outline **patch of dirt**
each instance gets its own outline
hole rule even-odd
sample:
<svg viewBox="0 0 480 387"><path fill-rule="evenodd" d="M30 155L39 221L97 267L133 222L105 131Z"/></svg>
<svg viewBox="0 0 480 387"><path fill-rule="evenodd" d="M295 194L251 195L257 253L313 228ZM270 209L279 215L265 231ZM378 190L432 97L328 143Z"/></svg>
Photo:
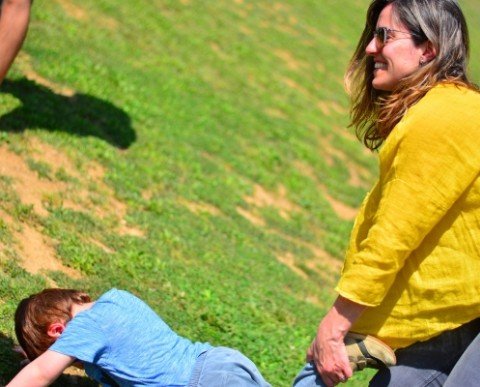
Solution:
<svg viewBox="0 0 480 387"><path fill-rule="evenodd" d="M39 178L36 172L31 171L25 162L22 157L8 150L6 146L0 146L0 159L3 161L0 164L0 175L6 176L11 178L13 182L13 188L17 193L22 203L26 205L32 205L35 213L41 216L47 216L48 212L43 205L47 195L51 195L66 189L66 185L61 182L54 183L51 181Z"/></svg>
<svg viewBox="0 0 480 387"><path fill-rule="evenodd" d="M292 253L288 252L284 252L286 253L277 254L276 257L278 261L285 265L291 270L298 275L303 278L306 279L308 278L307 274L295 265L295 257Z"/></svg>
<svg viewBox="0 0 480 387"><path fill-rule="evenodd" d="M119 235L127 235L141 238L145 237L144 231L138 228L128 224L127 220L125 219L127 215L127 205L116 198L115 199L114 191L103 182L103 177L105 172L101 166L97 164L90 164L88 171L88 176L97 176L94 181L97 185L99 193L104 200L104 203L95 206L91 209L98 217L103 218L114 217L118 219L118 226L117 231ZM85 190L83 194L87 194Z"/></svg>
<svg viewBox="0 0 480 387"><path fill-rule="evenodd" d="M91 238L89 238L88 241L101 249L106 253L109 254L113 254L115 251L101 242L95 239Z"/></svg>
<svg viewBox="0 0 480 387"><path fill-rule="evenodd" d="M266 112L268 116L275 118L283 119L287 119L287 115L283 112L280 110L273 108L268 108L264 111Z"/></svg>
<svg viewBox="0 0 480 387"><path fill-rule="evenodd" d="M358 165L349 159L347 155L338 149L332 146L331 141L331 136L319 138L320 147L323 152L325 156L325 159L328 165L333 166L335 163L335 158L340 159L347 168L349 172L349 179L348 183L352 186L357 187L368 188L366 181L369 181L371 177L371 173L366 169Z"/></svg>
<svg viewBox="0 0 480 387"><path fill-rule="evenodd" d="M35 275L39 274L44 276L50 286L55 287L55 282L49 278L46 272L51 271L59 271L72 278L77 279L81 278L81 273L74 269L66 266L57 258L53 242L51 239L44 236L33 227L25 223L16 224L12 217L0 209L0 216L12 233L14 240L17 244L17 253L21 258L19 265L28 272ZM6 247L0 244L0 251Z"/></svg>
<svg viewBox="0 0 480 387"><path fill-rule="evenodd" d="M125 219L127 212L126 204L115 198L114 191L103 182L105 172L102 166L95 163L86 166L86 170L79 170L67 155L59 150L33 137L27 138L27 148L24 155L20 156L10 150L4 145L0 146L0 175L11 178L11 187L23 205L32 206L33 213L41 218L49 215L47 202L82 213L86 208L100 218L108 217L116 219L118 226L116 232L120 235L129 235L137 237L144 237L143 230L130 226ZM80 273L62 264L55 254L54 242L39 231L36 227L13 219L4 212L0 214L11 231L14 238L15 249L22 260L18 263L30 273L44 275L43 271L60 271L73 278L80 278ZM49 175L52 179L40 178L37 172L33 171L23 159L28 158L47 165L50 169ZM78 181L72 183L58 181L53 178L60 169L71 178ZM98 241L89 241L109 253L114 253L111 249ZM91 194L97 195L101 200L97 202L92 201Z"/></svg>
<svg viewBox="0 0 480 387"><path fill-rule="evenodd" d="M295 255L290 252L281 252L276 254L277 260L288 267L293 272L303 279L313 279L326 285L331 285L333 282L335 277L340 271L342 264L341 262L333 257L325 251L317 246L299 239L297 238L293 238L287 235L281 234L275 231L269 230L269 231L279 235L293 243L306 248L312 252L314 258L300 260ZM319 303L317 296L309 295L306 301L316 304ZM334 292L332 286L325 286L324 289L331 289L332 294ZM308 269L308 273L301 267L303 266Z"/></svg>
<svg viewBox="0 0 480 387"><path fill-rule="evenodd" d="M29 139L29 143L32 148L34 154L32 158L40 159L50 165L55 167L56 170L63 168L69 175L77 177L81 177L74 165L68 157L62 152L58 150L52 146L32 137Z"/></svg>
<svg viewBox="0 0 480 387"><path fill-rule="evenodd" d="M323 185L322 190L327 200L335 212L341 219L348 220L353 220L357 216L358 210L357 208L353 208L338 200L329 195L325 186Z"/></svg>
<svg viewBox="0 0 480 387"><path fill-rule="evenodd" d="M317 102L317 106L322 112L325 116L329 116L334 112L339 113L337 114L345 115L347 114L347 110L338 103L335 101L322 101L324 100Z"/></svg>
<svg viewBox="0 0 480 387"><path fill-rule="evenodd" d="M144 238L146 233L142 230L138 228L132 226L128 224L128 223L125 219L121 219L119 223L118 231L119 235L124 235L131 236L139 238Z"/></svg>
<svg viewBox="0 0 480 387"><path fill-rule="evenodd" d="M249 3L245 3L245 1L243 0L236 0L234 1L237 6L235 9L235 13L236 11L237 15L244 19L248 19L250 14L253 9L253 4Z"/></svg>
<svg viewBox="0 0 480 387"><path fill-rule="evenodd" d="M210 204L206 203L196 203L191 201L183 200L180 200L180 204L181 204L187 208L188 210L197 215L204 213L207 213L214 216L221 216L222 212L216 207Z"/></svg>
<svg viewBox="0 0 480 387"><path fill-rule="evenodd" d="M305 67L305 64L299 60L295 58L293 54L290 52L285 50L281 50L277 49L278 50L274 50L274 54L280 59L284 62L287 67L288 68L295 71L300 70Z"/></svg>
<svg viewBox="0 0 480 387"><path fill-rule="evenodd" d="M63 9L66 14L74 19L83 21L87 19L88 17L86 10L74 4L70 1L66 0L57 0L57 2Z"/></svg>
<svg viewBox="0 0 480 387"><path fill-rule="evenodd" d="M272 8L275 12L279 12L282 11L286 13L289 13L290 11L290 7L285 4L277 2L278 3L274 3Z"/></svg>
<svg viewBox="0 0 480 387"><path fill-rule="evenodd" d="M240 207L236 207L236 211L251 223L256 226L261 227L265 227L266 223L264 219L260 216Z"/></svg>
<svg viewBox="0 0 480 387"><path fill-rule="evenodd" d="M343 263L333 257L326 251L313 244L300 239L296 238L290 236L279 232L275 230L268 230L268 232L273 233L292 243L302 247L306 248L311 251L314 257L312 261L305 261L305 265L310 268L314 268L319 264L328 269L329 273L338 273ZM329 278L330 274L326 277Z"/></svg>
<svg viewBox="0 0 480 387"><path fill-rule="evenodd" d="M307 177L313 181L318 184L318 180L315 174L314 168L310 165L301 161L296 161L295 160L294 165L299 172L304 176Z"/></svg>
<svg viewBox="0 0 480 387"><path fill-rule="evenodd" d="M59 271L67 275L72 278L77 279L81 278L81 274L74 269L63 265L59 259L56 256L55 250L51 240L47 240L41 233L32 227L24 223L23 222L21 231L15 233L15 239L19 242L20 252L19 252L22 257L21 266L27 271L32 274L40 274L44 271Z"/></svg>
<svg viewBox="0 0 480 387"><path fill-rule="evenodd" d="M224 61L229 59L229 57L221 48L217 43L212 42L211 44L210 42L210 46L212 49L218 56L221 60L225 60Z"/></svg>
<svg viewBox="0 0 480 387"><path fill-rule="evenodd" d="M251 36L254 35L254 31L246 26L242 25L239 28L241 33L247 36Z"/></svg>
<svg viewBox="0 0 480 387"><path fill-rule="evenodd" d="M317 296L313 295L308 295L305 299L305 301L311 304L316 305L321 305L320 301L319 301Z"/></svg>
<svg viewBox="0 0 480 387"><path fill-rule="evenodd" d="M319 182L312 167L302 162L297 161L296 164L297 170L305 176L309 178L314 181L318 188L324 195L326 199L339 218L346 220L352 220L356 217L358 210L357 208L353 208L338 200L337 200L328 193L328 190L325 185ZM352 183L351 178L349 183Z"/></svg>
<svg viewBox="0 0 480 387"><path fill-rule="evenodd" d="M288 35L297 37L300 36L300 32L295 29L291 26L283 22L281 23L277 23L275 24L275 28L283 33Z"/></svg>
<svg viewBox="0 0 480 387"><path fill-rule="evenodd" d="M230 172L234 171L234 168L228 163L223 159L215 155L213 155L207 152L202 152L201 155L204 158L212 162L218 166L221 166L226 171Z"/></svg>
<svg viewBox="0 0 480 387"><path fill-rule="evenodd" d="M290 213L295 212L300 212L301 208L295 204L290 201L287 197L287 192L286 188L282 184L278 187L276 192L270 192L261 186L255 183L253 195L251 196L244 197L245 202L253 206L260 208L271 207L277 209L281 217L288 220L290 217Z"/></svg>
<svg viewBox="0 0 480 387"><path fill-rule="evenodd" d="M33 68L31 63L31 59L29 55L22 51L18 55L16 59L16 64L20 69L27 79L28 79L55 92L56 94L61 95L67 97L71 97L76 93L73 89L57 84L43 77L36 72Z"/></svg>
<svg viewBox="0 0 480 387"><path fill-rule="evenodd" d="M65 13L70 17L78 21L84 22L89 21L93 18L95 19L95 25L101 27L105 27L108 29L113 31L118 29L118 21L110 17L93 15L85 9L80 6L75 4L70 0L57 0L57 2L62 8ZM182 0L182 4L187 4L190 2L186 0Z"/></svg>
<svg viewBox="0 0 480 387"><path fill-rule="evenodd" d="M119 28L119 24L118 21L112 18L103 16L104 17L99 18L99 22L98 25L105 27L109 30L111 31L115 31Z"/></svg>
<svg viewBox="0 0 480 387"><path fill-rule="evenodd" d="M247 19L249 14L248 13L245 9L241 9L237 8L235 11L240 18Z"/></svg>
<svg viewBox="0 0 480 387"><path fill-rule="evenodd" d="M323 63L319 62L317 62L315 67L317 71L321 73L325 73L326 69L325 65ZM318 87L322 87L320 84Z"/></svg>
<svg viewBox="0 0 480 387"><path fill-rule="evenodd" d="M310 94L308 90L303 87L293 80L288 78L283 77L282 80L287 86L300 92L305 95L305 96L310 97Z"/></svg>

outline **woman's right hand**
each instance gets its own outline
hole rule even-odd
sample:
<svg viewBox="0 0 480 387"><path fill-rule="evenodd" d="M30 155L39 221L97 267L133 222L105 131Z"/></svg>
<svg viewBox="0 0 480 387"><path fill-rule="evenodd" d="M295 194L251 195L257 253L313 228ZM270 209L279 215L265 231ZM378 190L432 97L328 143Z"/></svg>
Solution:
<svg viewBox="0 0 480 387"><path fill-rule="evenodd" d="M323 380L327 387L331 387L345 381L352 376L352 371L349 363L345 345L343 341L344 334L339 332L335 327L330 326L332 319L326 318L320 324L316 336L307 352L307 361L314 363Z"/></svg>
<svg viewBox="0 0 480 387"><path fill-rule="evenodd" d="M352 376L352 370L349 363L344 340L345 336L353 324L365 309L365 306L355 303L341 296L339 296L332 307L323 319L319 325L316 336L307 352L307 361L313 361L325 384L330 387L345 381Z"/></svg>

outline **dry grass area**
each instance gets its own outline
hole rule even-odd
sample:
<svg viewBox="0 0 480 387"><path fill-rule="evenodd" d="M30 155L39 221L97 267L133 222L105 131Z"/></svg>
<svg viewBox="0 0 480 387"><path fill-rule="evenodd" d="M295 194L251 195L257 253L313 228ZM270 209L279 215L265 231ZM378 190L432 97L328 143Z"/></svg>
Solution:
<svg viewBox="0 0 480 387"><path fill-rule="evenodd" d="M116 219L117 226L115 231L120 235L144 236L144 231L129 225L125 219L127 212L127 206L116 198L111 188L103 182L105 172L102 166L92 163L79 169L70 158L59 150L31 136L25 145L24 154L20 155L8 149L6 145L0 146L0 175L10 179L11 183L10 188L18 198L21 205L32 208L33 219L22 220L14 219L9 213L8 205L0 211L3 220L11 232L13 239L12 247L15 256L20 258L19 264L30 273L44 275L49 283L54 286L54 281L48 278L48 271L59 271L75 279L81 278L82 274L72 268L65 266L57 256L55 247L57 242L45 235L39 222L35 222L35 217L41 218L49 216L49 206L53 205L79 212L86 211L101 219L106 217ZM30 169L27 159L47 166L51 172L49 176L54 176L60 171L76 184L52 178L41 177L38 172ZM107 252L113 252L110 248L95 240L89 240Z"/></svg>

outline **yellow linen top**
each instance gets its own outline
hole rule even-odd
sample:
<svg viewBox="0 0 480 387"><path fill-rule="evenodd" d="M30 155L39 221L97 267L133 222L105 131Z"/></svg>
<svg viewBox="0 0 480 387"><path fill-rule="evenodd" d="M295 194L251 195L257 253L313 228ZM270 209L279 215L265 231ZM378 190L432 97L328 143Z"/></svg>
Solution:
<svg viewBox="0 0 480 387"><path fill-rule="evenodd" d="M435 87L407 112L385 141L379 153L380 176L378 182L367 196L355 221L340 280L336 288L341 296L368 307L351 329L353 331L376 336L394 348L401 348L418 341L424 341L446 330L455 328L480 316L480 93L443 83Z"/></svg>

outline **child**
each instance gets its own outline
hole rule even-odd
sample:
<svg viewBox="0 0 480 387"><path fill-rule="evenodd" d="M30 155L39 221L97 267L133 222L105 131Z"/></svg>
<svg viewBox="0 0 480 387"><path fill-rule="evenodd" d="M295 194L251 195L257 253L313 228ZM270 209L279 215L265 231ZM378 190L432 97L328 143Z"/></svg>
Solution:
<svg viewBox="0 0 480 387"><path fill-rule="evenodd" d="M207 343L194 343L177 335L166 324L147 304L128 292L112 288L93 303L87 294L80 291L63 289L47 289L21 301L15 315L15 331L20 344L31 362L7 386L46 386L53 382L67 367L77 362L82 363L87 374L104 386L167 386L210 387L221 386L230 387L253 386L270 387L253 363L238 351L224 347L213 347Z"/></svg>

